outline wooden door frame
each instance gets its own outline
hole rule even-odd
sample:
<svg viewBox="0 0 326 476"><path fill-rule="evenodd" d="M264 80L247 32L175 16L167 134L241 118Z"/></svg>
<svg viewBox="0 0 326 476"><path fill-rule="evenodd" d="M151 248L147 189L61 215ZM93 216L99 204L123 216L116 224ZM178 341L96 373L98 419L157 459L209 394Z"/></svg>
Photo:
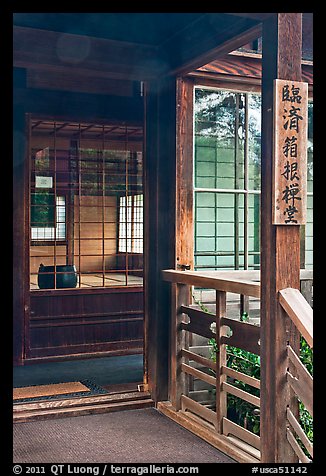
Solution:
<svg viewBox="0 0 326 476"><path fill-rule="evenodd" d="M23 106L19 106L15 103L14 108L14 147L13 154L14 158L13 181L13 209L14 213L13 234L13 320L14 353L13 358L14 365L23 365L25 357L25 345L26 315L29 311L29 282L26 278L28 270L29 261L27 256L28 244L28 236L26 233L28 218L25 212L29 210L26 205L26 199L29 203L28 183L26 179L29 173L29 168L27 140L27 129L26 112Z"/></svg>
<svg viewBox="0 0 326 476"><path fill-rule="evenodd" d="M30 176L31 159L30 148L30 121L34 119L76 121L77 120L87 122L87 118L78 118L75 116L59 116L56 114L48 114L33 112L26 112L23 108L19 108L20 116L16 113L18 119L25 125L21 130L21 134L24 144L24 157L21 176L16 176L14 171L14 185L16 180L22 180L22 185L20 188L24 199L17 206L24 218L21 234L23 236L24 252L19 255L22 256L23 265L17 272L14 265L14 279L20 282L18 289L22 290L21 306L14 306L14 334L15 344L14 353L14 365L22 365L29 360L28 355L28 350L30 346L29 331L29 319L31 295L30 284ZM143 336L143 351L144 373L146 370L146 357L145 353L146 345L145 322L145 313L144 313ZM97 122L101 123L112 122L109 118L101 118L97 120L93 118L91 122ZM129 120L125 122L129 125L140 125L144 128L143 122ZM144 200L146 200L145 184L143 178ZM143 302L145 302L145 286L143 286ZM21 194L17 194L16 200L21 199ZM146 281L145 266L144 267L144 282ZM142 259L146 261L145 252ZM146 383L146 374L143 379ZM144 243L147 237L144 235ZM121 123L124 121L115 121ZM20 312L23 308L24 312Z"/></svg>

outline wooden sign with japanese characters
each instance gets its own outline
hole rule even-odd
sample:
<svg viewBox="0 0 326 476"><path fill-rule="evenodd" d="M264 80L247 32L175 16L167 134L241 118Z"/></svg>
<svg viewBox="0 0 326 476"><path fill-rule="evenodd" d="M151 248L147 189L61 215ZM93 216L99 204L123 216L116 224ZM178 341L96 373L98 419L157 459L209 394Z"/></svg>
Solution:
<svg viewBox="0 0 326 476"><path fill-rule="evenodd" d="M308 83L275 79L274 84L274 161L273 216L273 224L282 225L296 225L305 224L306 220L307 158L308 90Z"/></svg>

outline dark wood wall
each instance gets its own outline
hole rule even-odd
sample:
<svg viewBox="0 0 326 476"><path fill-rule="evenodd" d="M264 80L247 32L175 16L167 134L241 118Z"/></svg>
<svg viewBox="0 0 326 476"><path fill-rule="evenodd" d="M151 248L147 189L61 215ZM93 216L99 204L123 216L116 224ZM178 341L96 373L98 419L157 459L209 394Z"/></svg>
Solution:
<svg viewBox="0 0 326 476"><path fill-rule="evenodd" d="M30 292L29 287L28 189L27 114L90 121L117 121L143 125L143 100L134 81L124 81L118 95L119 83L118 79L106 84L106 93L72 92L65 89L74 89L74 84L63 84L55 91L51 82L51 89L45 89L48 83L27 81L27 71L22 68L14 68L14 98L13 121L14 143L13 174L13 254L14 258L13 269L14 364L22 364L25 359L71 355L76 353L113 352L111 353L141 352L143 343L143 287L138 287L92 291L79 289L71 292L44 291ZM90 89L94 91L94 83Z"/></svg>
<svg viewBox="0 0 326 476"><path fill-rule="evenodd" d="M67 355L88 353L107 352L111 354L118 354L132 352L142 352L143 340L143 291L141 287L129 288L125 287L113 289L87 289L48 291L38 291L31 294L29 328L26 359L33 359L43 357L57 357Z"/></svg>

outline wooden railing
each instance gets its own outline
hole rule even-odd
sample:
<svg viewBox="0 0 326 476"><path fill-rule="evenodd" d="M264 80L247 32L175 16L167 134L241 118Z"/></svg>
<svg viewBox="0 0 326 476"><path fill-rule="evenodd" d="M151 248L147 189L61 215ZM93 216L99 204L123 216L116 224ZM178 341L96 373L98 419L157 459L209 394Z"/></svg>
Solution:
<svg viewBox="0 0 326 476"><path fill-rule="evenodd" d="M227 401L228 394L250 403L258 409L260 405L260 397L238 387L234 382L242 382L258 390L260 386L259 380L229 367L227 361L227 347L231 346L243 349L259 355L260 351L259 339L260 335L259 326L233 319L228 318L226 314L227 310L228 293L257 298L260 298L260 284L250 279L240 279L229 273L206 273L168 270L163 272L164 279L172 282L172 289L174 316L172 323L172 343L170 377L170 401L174 410L211 430L211 440L207 437L209 441L227 452L241 462L259 461L260 456L259 452L260 440L259 436L228 418ZM215 308L213 313L208 313L192 302L190 287L215 290ZM194 336L203 336L207 341L214 339L218 350L214 356L213 352L205 356L191 350ZM196 392L192 391L196 381L204 382L211 391L206 393L212 398L193 398Z"/></svg>
<svg viewBox="0 0 326 476"><path fill-rule="evenodd" d="M313 314L311 306L308 303L299 290L291 288L287 288L279 292L279 299L280 303L297 328L301 334L305 339L311 348L313 348Z"/></svg>
<svg viewBox="0 0 326 476"><path fill-rule="evenodd" d="M208 441L240 462L260 462L260 436L249 427L236 421L229 416L227 401L229 394L252 405L253 413L259 416L260 400L260 380L251 375L239 371L228 365L229 350L234 347L260 356L260 327L249 322L243 322L239 319L227 317L228 301L228 294L243 296L241 299L260 298L260 282L256 272L208 272L163 270L163 279L172 283L172 309L170 379L169 403L171 407L160 405L160 409L174 415L175 419L202 436ZM309 306L298 290L293 294L292 290L285 290L280 293L280 302L309 344L311 335ZM310 413L312 388L306 371L293 350L289 346L288 355L296 370L295 376L288 371L288 382ZM298 451L297 436L311 456L312 446L303 431L294 413L288 408L288 442ZM204 305L193 300L193 287L215 291L215 306L208 312ZM216 345L215 359L211 346L208 355L193 350L193 336L200 336L208 342L214 340ZM194 382L202 382L207 392L194 391ZM301 449L299 460L303 462L309 460ZM298 387L297 380L303 383L303 393ZM298 295L302 306L299 312L297 302ZM290 426L294 429L295 434L291 431Z"/></svg>
<svg viewBox="0 0 326 476"><path fill-rule="evenodd" d="M313 314L312 309L298 289L287 288L279 291L279 300L282 307L312 350L313 347ZM313 378L308 371L293 348L288 343L287 347L288 367L286 376L287 382L296 398L301 402L313 418ZM300 462L304 463L311 462L313 457L313 446L304 431L297 418L289 407L286 410L287 419L286 426L287 438L289 443L296 454Z"/></svg>

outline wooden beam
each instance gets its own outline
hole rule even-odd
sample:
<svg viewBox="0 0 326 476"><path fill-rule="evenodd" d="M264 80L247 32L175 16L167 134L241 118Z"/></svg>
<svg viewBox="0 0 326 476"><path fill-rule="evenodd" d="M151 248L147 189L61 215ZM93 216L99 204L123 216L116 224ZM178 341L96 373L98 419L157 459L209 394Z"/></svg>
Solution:
<svg viewBox="0 0 326 476"><path fill-rule="evenodd" d="M25 27L13 26L13 60L14 66L64 74L69 71L81 77L98 77L147 80L157 77L165 66L157 60L157 48L152 46L132 44L130 43L67 33L63 33Z"/></svg>
<svg viewBox="0 0 326 476"><path fill-rule="evenodd" d="M195 25L191 25L172 37L160 46L160 55L166 64L166 74L181 76L194 70L228 53L261 36L262 29L261 24L255 20L247 18L236 18L232 17L228 14L208 13L199 18Z"/></svg>
<svg viewBox="0 0 326 476"><path fill-rule="evenodd" d="M272 218L273 160L273 83L276 78L297 81L301 81L302 17L301 13L280 13L267 19L263 25L262 102L262 180L261 203L261 320L261 444L262 462L267 463L297 462L297 457L288 442L285 426L287 405L295 405L286 381L287 362L286 355L286 347L288 340L293 344L293 348L297 349L299 341L278 301L278 291L287 287L300 288L300 226L273 225Z"/></svg>
<svg viewBox="0 0 326 476"><path fill-rule="evenodd" d="M245 383L258 389L260 389L260 380L257 379L241 372L235 370L231 368L226 366L222 366L222 373L234 379L239 380Z"/></svg>
<svg viewBox="0 0 326 476"><path fill-rule="evenodd" d="M205 420L209 422L214 425L216 422L216 413L203 405L199 403L184 395L182 395L181 398L182 411L186 411L188 410L199 416Z"/></svg>
<svg viewBox="0 0 326 476"><path fill-rule="evenodd" d="M246 401L258 407L260 407L260 398L249 393L243 390L228 383L224 382L222 384L222 389L226 391L226 392L238 397L241 399Z"/></svg>
<svg viewBox="0 0 326 476"><path fill-rule="evenodd" d="M186 314L190 317L190 323L183 323L182 326L183 329L201 336L207 337L209 339L213 338L216 336L212 331L211 326L214 321L215 323L215 315L213 314L207 313L203 311L186 306L182 306L180 311Z"/></svg>
<svg viewBox="0 0 326 476"><path fill-rule="evenodd" d="M186 364L181 363L181 370L186 373L193 376L213 386L215 386L216 382L215 377L209 375L201 371Z"/></svg>
<svg viewBox="0 0 326 476"><path fill-rule="evenodd" d="M150 398L136 400L99 404L101 403L85 405L83 401L80 405L73 407L67 407L35 410L15 413L13 419L14 423L18 423L36 420L40 420L57 418L78 416L92 414L106 413L119 411L136 409L154 407L154 402Z"/></svg>
<svg viewBox="0 0 326 476"><path fill-rule="evenodd" d="M56 73L58 72L53 71L50 72L41 70L32 69L27 71L27 75L26 80L28 88L54 90L63 90L78 93L87 93L117 96L133 96L133 93L135 82L127 80L93 76L82 76L69 71Z"/></svg>
<svg viewBox="0 0 326 476"><path fill-rule="evenodd" d="M26 111L36 114L45 115L53 115L58 118L67 117L71 118L75 117L79 121L84 120L91 121L97 119L107 119L115 121L127 121L142 124L143 120L143 101L141 97L125 97L121 96L101 95L64 91L45 90L22 88L16 88L14 91L14 104L23 104Z"/></svg>
<svg viewBox="0 0 326 476"><path fill-rule="evenodd" d="M213 370L214 371L216 371L216 362L193 352L183 349L182 351L182 355L189 361L194 361L199 364L205 367L207 367Z"/></svg>
<svg viewBox="0 0 326 476"><path fill-rule="evenodd" d="M150 399L150 395L148 392L134 391L122 392L110 393L105 395L76 397L77 398L66 398L43 400L37 402L23 403L14 403L13 408L13 415L22 414L25 412L31 412L35 411L38 412L56 409L59 408L69 408L100 404L117 403L130 401L143 400L147 398Z"/></svg>
<svg viewBox="0 0 326 476"><path fill-rule="evenodd" d="M256 20L261 21L261 22L265 20L269 17L273 15L275 15L275 13L227 13L227 14L241 17L246 18L248 18Z"/></svg>
<svg viewBox="0 0 326 476"><path fill-rule="evenodd" d="M194 271L180 271L172 269L165 269L162 271L163 279L170 282L176 282L206 288L235 293L242 294L254 297L260 297L260 283L244 279L240 279L226 274L217 272L213 274L209 273Z"/></svg>
<svg viewBox="0 0 326 476"><path fill-rule="evenodd" d="M239 321L234 319L226 318L221 318L221 325L229 326L232 331L232 335L221 338L221 343L240 348L256 354L260 356L260 347L259 343L260 335L260 327L246 322Z"/></svg>

